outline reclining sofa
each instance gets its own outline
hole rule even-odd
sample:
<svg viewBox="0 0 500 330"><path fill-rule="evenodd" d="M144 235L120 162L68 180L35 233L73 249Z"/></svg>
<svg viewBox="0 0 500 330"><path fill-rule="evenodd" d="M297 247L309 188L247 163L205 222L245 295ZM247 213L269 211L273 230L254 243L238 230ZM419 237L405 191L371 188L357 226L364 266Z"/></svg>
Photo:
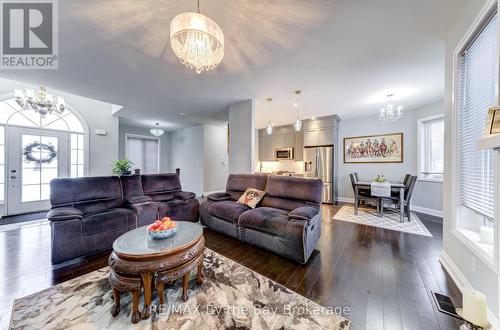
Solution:
<svg viewBox="0 0 500 330"><path fill-rule="evenodd" d="M168 216L175 220L197 222L199 219L199 201L195 198L196 194L192 192L183 192L179 175L171 173L167 174L160 174L142 175L142 183L143 193L157 203L159 215L161 217Z"/></svg>
<svg viewBox="0 0 500 330"><path fill-rule="evenodd" d="M170 216L175 220L197 222L199 217L199 205L194 193L183 192L181 188L179 174L164 174L160 175L137 175L117 177L100 177L60 178L52 180L50 184L51 194L50 198L51 208L47 216L51 224L52 246L52 263L56 264L76 258L90 255L104 251L110 250L115 239L129 230L152 223L159 216ZM161 199L160 193L169 196ZM146 186L148 194L143 191Z"/></svg>
<svg viewBox="0 0 500 330"><path fill-rule="evenodd" d="M229 176L226 187L226 192L209 195L200 208L201 223L214 230L302 263L306 263L312 253L321 234L321 218L320 207L322 199L322 181L318 179L308 179L284 176L250 175L237 174ZM247 188L253 188L266 191L266 195L254 210L237 202L240 197Z"/></svg>

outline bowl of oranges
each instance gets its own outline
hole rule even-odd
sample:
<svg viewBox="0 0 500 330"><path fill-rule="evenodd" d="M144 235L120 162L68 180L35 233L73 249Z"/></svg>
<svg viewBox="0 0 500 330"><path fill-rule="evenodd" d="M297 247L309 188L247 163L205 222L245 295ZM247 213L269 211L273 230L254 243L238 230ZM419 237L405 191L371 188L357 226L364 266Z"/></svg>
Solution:
<svg viewBox="0 0 500 330"><path fill-rule="evenodd" d="M176 232L178 227L176 222L172 220L168 217L164 217L164 218L156 220L155 222L147 227L147 232L152 238L159 239L167 238L173 236Z"/></svg>

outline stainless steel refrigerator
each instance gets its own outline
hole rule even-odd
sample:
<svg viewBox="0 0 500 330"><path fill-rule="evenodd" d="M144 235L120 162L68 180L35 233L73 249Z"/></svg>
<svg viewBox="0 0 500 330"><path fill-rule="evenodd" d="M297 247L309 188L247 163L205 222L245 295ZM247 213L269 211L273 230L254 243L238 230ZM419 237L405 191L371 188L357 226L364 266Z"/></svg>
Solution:
<svg viewBox="0 0 500 330"><path fill-rule="evenodd" d="M333 146L323 146L319 147L304 147L304 173L305 177L322 179L323 183L323 203L334 203L336 199L335 196L334 182L335 178L334 167L334 154Z"/></svg>

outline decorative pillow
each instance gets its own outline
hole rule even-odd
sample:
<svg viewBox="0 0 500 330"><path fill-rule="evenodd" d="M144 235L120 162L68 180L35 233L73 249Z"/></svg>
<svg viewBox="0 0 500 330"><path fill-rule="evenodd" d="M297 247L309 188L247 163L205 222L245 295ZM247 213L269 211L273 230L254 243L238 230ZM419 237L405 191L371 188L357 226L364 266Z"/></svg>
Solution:
<svg viewBox="0 0 500 330"><path fill-rule="evenodd" d="M257 205L262 199L266 193L267 192L263 191L257 189L251 188L247 188L243 195L239 198L238 203L244 204L248 206L253 209L257 206Z"/></svg>

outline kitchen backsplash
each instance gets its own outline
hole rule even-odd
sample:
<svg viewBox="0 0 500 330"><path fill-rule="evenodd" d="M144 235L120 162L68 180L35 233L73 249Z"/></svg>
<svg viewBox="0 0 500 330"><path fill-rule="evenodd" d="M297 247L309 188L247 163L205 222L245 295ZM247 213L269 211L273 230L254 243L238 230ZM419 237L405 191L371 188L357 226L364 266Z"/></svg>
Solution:
<svg viewBox="0 0 500 330"><path fill-rule="evenodd" d="M256 172L270 173L280 171L285 171L300 174L304 172L304 162L300 161L268 161L264 162L257 162L256 167L255 165ZM260 172L261 165L262 163L262 169Z"/></svg>

